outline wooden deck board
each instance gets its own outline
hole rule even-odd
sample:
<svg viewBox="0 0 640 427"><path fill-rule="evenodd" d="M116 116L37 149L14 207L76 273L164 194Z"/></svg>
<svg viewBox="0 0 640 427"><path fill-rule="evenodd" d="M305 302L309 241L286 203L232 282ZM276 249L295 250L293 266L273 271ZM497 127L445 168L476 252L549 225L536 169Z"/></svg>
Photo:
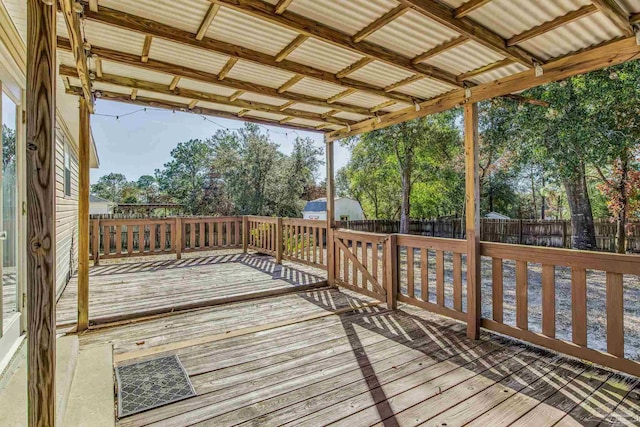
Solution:
<svg viewBox="0 0 640 427"><path fill-rule="evenodd" d="M166 354L178 354L197 392L196 397L119 420L118 427L131 427L151 424L162 426L204 425L283 425L298 426L343 425L351 427L365 425L531 425L613 424L626 416L627 425L639 409L637 379L621 381L624 377L487 333L477 341L468 341L464 324L423 311L405 307L406 311L389 311L383 306L367 306L374 301L347 291L325 288L205 308L168 317L91 331L80 336L81 346L112 342L118 364Z"/></svg>
<svg viewBox="0 0 640 427"><path fill-rule="evenodd" d="M326 273L322 270L287 263L279 266L269 257L236 253L228 253L219 255L205 256L201 254L180 260L169 260L117 263L92 267L90 271L89 314L92 324L103 323L214 304L226 303L255 296L269 296L317 286L326 283ZM59 326L75 323L77 316L77 278L73 277L67 286L57 304L57 322Z"/></svg>

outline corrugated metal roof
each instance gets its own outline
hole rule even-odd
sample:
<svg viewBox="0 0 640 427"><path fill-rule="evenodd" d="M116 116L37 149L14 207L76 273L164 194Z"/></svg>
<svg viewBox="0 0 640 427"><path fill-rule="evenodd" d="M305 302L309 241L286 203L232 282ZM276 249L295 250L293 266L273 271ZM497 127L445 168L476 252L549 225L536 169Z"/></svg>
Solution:
<svg viewBox="0 0 640 427"><path fill-rule="evenodd" d="M136 79L169 85L171 83L172 77L164 73L159 73L142 69L138 67L121 64L103 60L102 65L103 72L107 74L112 74L120 76L124 76ZM68 65L76 66L71 53L68 54L71 58L71 63L66 63ZM92 64L96 61L90 61Z"/></svg>
<svg viewBox="0 0 640 427"><path fill-rule="evenodd" d="M143 34L138 33L92 21L84 21L84 34L86 39L92 44L101 47L105 47L131 54L141 55L145 38ZM64 36L68 37L66 30L66 25L64 25Z"/></svg>
<svg viewBox="0 0 640 427"><path fill-rule="evenodd" d="M239 60L232 68L228 75L231 78L259 84L273 88L278 88L293 77L294 73L267 66L260 65L249 61Z"/></svg>
<svg viewBox="0 0 640 427"><path fill-rule="evenodd" d="M282 105L288 101L279 98L268 96L246 92L239 98L247 101L258 102L278 106Z"/></svg>
<svg viewBox="0 0 640 427"><path fill-rule="evenodd" d="M323 212L327 210L326 204L327 204L326 200L315 200L313 201L308 201L305 206L303 210L303 211L308 212Z"/></svg>
<svg viewBox="0 0 640 427"><path fill-rule="evenodd" d="M357 92L355 93L340 99L340 102L351 104L367 108L372 108L383 103L388 100L384 97L362 92Z"/></svg>
<svg viewBox="0 0 640 427"><path fill-rule="evenodd" d="M229 96L236 92L235 90L225 87L214 84L205 83L184 78L179 81L178 86L179 88L183 88L203 92L210 94L225 96Z"/></svg>
<svg viewBox="0 0 640 427"><path fill-rule="evenodd" d="M344 87L331 83L309 78L305 78L289 89L290 92L298 93L311 96L327 99L345 90Z"/></svg>
<svg viewBox="0 0 640 427"><path fill-rule="evenodd" d="M237 45L243 46L274 56L290 43L298 34L285 28L275 25L263 20L227 8L221 7L205 36ZM197 16L202 19L203 14L198 14Z"/></svg>
<svg viewBox="0 0 640 427"><path fill-rule="evenodd" d="M410 72L387 64L379 61L373 61L373 62L362 68L350 74L349 77L357 80L362 81L381 87L385 87L394 83L406 79L414 74Z"/></svg>
<svg viewBox="0 0 640 427"><path fill-rule="evenodd" d="M294 0L287 10L302 15L329 26L338 29L343 32L352 35L398 5L397 1L391 0L344 1L328 0Z"/></svg>
<svg viewBox="0 0 640 427"><path fill-rule="evenodd" d="M425 78L409 84L399 87L397 91L413 96L425 99L429 99L441 94L448 92L454 88L452 87L429 78Z"/></svg>
<svg viewBox="0 0 640 427"><path fill-rule="evenodd" d="M216 74L218 74L229 58L227 56L185 45L174 43L158 38L153 38L151 44L149 57L161 61L169 63L178 64L185 67L205 71ZM134 53L141 54L142 45L139 50Z"/></svg>
<svg viewBox="0 0 640 427"><path fill-rule="evenodd" d="M456 74L461 74L501 60L506 57L474 41L473 40L446 51L429 59L425 62Z"/></svg>
<svg viewBox="0 0 640 427"><path fill-rule="evenodd" d="M203 16L205 15L211 4L209 0L181 0L178 2L173 1L151 0L100 0L100 6L116 9L130 14L146 18L190 32L197 32Z"/></svg>
<svg viewBox="0 0 640 427"><path fill-rule="evenodd" d="M404 15L391 22L367 38L368 41L378 44L408 57L414 57L434 47L459 36L459 34L436 22L426 18L420 13L413 11L409 11Z"/></svg>
<svg viewBox="0 0 640 427"><path fill-rule="evenodd" d="M328 43L314 39L309 39L287 56L289 60L314 67L323 70L335 73L358 61L363 56L346 49L342 49Z"/></svg>

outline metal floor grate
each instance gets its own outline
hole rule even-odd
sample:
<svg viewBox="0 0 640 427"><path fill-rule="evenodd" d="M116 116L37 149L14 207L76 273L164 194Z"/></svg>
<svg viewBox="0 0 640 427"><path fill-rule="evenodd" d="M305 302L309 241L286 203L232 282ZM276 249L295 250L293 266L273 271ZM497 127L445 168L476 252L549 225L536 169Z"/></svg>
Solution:
<svg viewBox="0 0 640 427"><path fill-rule="evenodd" d="M116 367L116 374L118 390L118 417L121 418L185 399L196 395L195 391L184 368L177 355L173 355Z"/></svg>

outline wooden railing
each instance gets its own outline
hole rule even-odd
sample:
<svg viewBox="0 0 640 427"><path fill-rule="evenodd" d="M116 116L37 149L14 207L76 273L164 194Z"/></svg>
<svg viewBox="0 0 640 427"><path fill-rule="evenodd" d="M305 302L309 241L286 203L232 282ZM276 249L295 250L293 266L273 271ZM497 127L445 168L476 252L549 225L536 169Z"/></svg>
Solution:
<svg viewBox="0 0 640 427"><path fill-rule="evenodd" d="M463 298L462 256L466 251L466 242L459 240L401 235L397 235L397 247L399 263L398 272L398 288L397 297L398 301L426 309L439 314L446 315L461 320L466 320L466 316L463 310ZM451 258L451 277L446 277L445 258ZM434 259L434 265L430 265L430 259ZM447 301L447 294L453 296ZM431 269L436 270L430 274Z"/></svg>
<svg viewBox="0 0 640 427"><path fill-rule="evenodd" d="M175 244L177 231L176 218L167 218L163 219L126 219L92 220L90 246L90 257L94 260L137 256L171 254L176 252Z"/></svg>
<svg viewBox="0 0 640 427"><path fill-rule="evenodd" d="M242 245L242 217L188 217L177 220L182 224L182 252L206 251L210 250L221 249L240 248Z"/></svg>
<svg viewBox="0 0 640 427"><path fill-rule="evenodd" d="M326 221L316 220L290 219L285 218L281 222L283 243L283 258L285 259L326 269L326 245L327 239L326 228Z"/></svg>
<svg viewBox="0 0 640 427"><path fill-rule="evenodd" d="M482 318L482 327L574 356L640 376L640 363L625 358L624 307L624 275L640 277L640 261L639 256L598 253L583 251L532 247L493 243L482 243L481 255L491 258L492 272L492 318ZM588 297L587 278L598 274L605 279L604 287L600 286L606 295L602 314L606 319L606 351L595 350L587 341L588 321L587 301ZM530 331L529 314L531 307L529 301L529 280L532 264L540 265L541 275L542 312L541 333ZM515 326L507 325L504 320L504 260L515 262ZM556 336L556 321L559 314L556 303L563 299L571 305L571 341L560 339ZM557 277L561 269L570 270L570 295L556 295Z"/></svg>
<svg viewBox="0 0 640 427"><path fill-rule="evenodd" d="M387 289L385 289L385 277L393 266L389 265L388 248L387 235L340 230L335 230L333 234L334 238L334 262L335 280L338 285L384 301L387 295Z"/></svg>
<svg viewBox="0 0 640 427"><path fill-rule="evenodd" d="M247 227L248 233L248 248L266 254L276 256L278 251L279 251L281 258L281 246L276 243L281 240L277 234L278 225L283 220L280 218L268 217L248 216L247 219L248 223Z"/></svg>

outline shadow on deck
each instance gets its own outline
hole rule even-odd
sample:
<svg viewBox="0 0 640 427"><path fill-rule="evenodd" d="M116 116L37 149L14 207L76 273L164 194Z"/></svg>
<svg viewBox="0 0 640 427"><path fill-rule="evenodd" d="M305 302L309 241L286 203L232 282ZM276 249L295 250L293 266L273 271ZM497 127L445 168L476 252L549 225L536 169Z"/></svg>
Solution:
<svg viewBox="0 0 640 427"><path fill-rule="evenodd" d="M137 262L122 262L92 267L90 271L89 288L89 322L94 325L114 322L209 306L294 292L326 285L326 273L319 269L287 263L278 266L271 257L252 254L229 253L180 259ZM57 305L57 327L68 326L75 323L77 318L77 278L73 277L62 294Z"/></svg>

